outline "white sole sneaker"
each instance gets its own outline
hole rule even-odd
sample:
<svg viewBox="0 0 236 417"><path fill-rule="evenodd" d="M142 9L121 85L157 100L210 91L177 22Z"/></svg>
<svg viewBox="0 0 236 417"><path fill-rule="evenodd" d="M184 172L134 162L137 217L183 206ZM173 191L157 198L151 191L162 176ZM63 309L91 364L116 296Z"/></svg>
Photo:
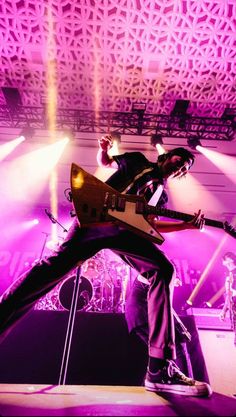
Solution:
<svg viewBox="0 0 236 417"><path fill-rule="evenodd" d="M212 394L212 390L210 386L206 383L201 383L197 381L195 385L190 385L172 384L156 383L146 380L145 381L145 387L148 391L157 392L164 392L176 394L185 396L206 397L210 397Z"/></svg>

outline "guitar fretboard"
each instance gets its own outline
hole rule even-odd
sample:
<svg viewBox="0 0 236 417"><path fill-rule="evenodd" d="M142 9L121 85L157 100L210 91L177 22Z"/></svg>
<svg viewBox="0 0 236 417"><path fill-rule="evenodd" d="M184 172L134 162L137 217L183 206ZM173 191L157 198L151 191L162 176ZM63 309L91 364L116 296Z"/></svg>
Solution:
<svg viewBox="0 0 236 417"><path fill-rule="evenodd" d="M142 201L138 201L136 205L137 213L144 214L144 215L153 214L169 218L186 221L186 222L191 221L194 217L194 215L192 215L185 213L172 210L160 207L154 207L146 204ZM224 229L224 224L222 221L214 220L207 218L205 218L205 224L208 226L216 227L217 228Z"/></svg>
<svg viewBox="0 0 236 417"><path fill-rule="evenodd" d="M163 208L156 208L156 214L160 215L165 217L172 218L185 221L190 221L195 217L192 215L180 212L167 209ZM212 226L218 228L223 228L223 222L221 221L205 218L205 224L208 226Z"/></svg>

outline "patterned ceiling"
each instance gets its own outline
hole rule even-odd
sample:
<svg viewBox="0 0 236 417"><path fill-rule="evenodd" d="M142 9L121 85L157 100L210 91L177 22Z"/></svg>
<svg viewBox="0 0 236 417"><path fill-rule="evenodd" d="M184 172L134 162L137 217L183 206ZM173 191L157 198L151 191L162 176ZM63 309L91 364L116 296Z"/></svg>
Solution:
<svg viewBox="0 0 236 417"><path fill-rule="evenodd" d="M94 110L131 111L132 103L145 102L149 113L170 113L176 99L185 99L190 100L189 114L220 117L226 107L236 107L236 0L230 0L59 0L0 0L0 45L1 55L0 86L10 86L19 88L24 105L40 106L46 98L50 87L56 87L57 106L65 108L74 108ZM5 103L4 97L0 95L0 105Z"/></svg>

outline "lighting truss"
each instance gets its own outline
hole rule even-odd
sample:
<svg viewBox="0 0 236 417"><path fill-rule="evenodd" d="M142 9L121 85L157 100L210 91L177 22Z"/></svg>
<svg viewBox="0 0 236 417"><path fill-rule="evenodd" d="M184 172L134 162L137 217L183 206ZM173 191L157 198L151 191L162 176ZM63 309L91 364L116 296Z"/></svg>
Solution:
<svg viewBox="0 0 236 417"><path fill-rule="evenodd" d="M61 130L66 129L70 129L76 132L105 133L113 129L124 135L133 135L150 136L154 134L160 134L164 137L182 138L195 137L199 139L225 141L233 141L236 128L233 120L222 118L202 117L186 116L184 125L180 124L180 116L160 114L147 114L145 113L141 115L136 112L115 112L101 111L97 112L88 110L64 109L58 108L56 118L56 129ZM20 106L13 110L6 105L0 105L0 127L15 128L23 128L27 125L35 129L48 129L48 121L45 107Z"/></svg>

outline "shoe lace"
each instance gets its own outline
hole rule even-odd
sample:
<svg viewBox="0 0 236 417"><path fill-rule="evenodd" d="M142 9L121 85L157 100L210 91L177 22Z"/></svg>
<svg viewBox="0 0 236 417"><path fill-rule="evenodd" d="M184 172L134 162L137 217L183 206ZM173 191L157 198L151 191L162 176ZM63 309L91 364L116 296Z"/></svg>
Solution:
<svg viewBox="0 0 236 417"><path fill-rule="evenodd" d="M170 378L176 376L184 382L189 382L191 379L184 374L173 360L168 360L168 367L167 371Z"/></svg>

